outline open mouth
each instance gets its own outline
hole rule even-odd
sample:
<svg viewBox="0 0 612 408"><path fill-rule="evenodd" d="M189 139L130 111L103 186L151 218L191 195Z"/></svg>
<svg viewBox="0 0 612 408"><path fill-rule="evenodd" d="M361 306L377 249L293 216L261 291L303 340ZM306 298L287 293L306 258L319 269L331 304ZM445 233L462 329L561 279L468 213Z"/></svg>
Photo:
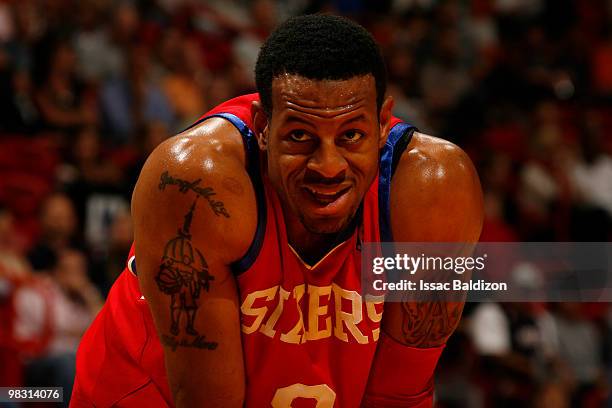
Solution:
<svg viewBox="0 0 612 408"><path fill-rule="evenodd" d="M316 187L304 186L303 189L313 200L321 205L328 205L333 203L348 192L351 188L350 186L334 191L328 188L322 189Z"/></svg>

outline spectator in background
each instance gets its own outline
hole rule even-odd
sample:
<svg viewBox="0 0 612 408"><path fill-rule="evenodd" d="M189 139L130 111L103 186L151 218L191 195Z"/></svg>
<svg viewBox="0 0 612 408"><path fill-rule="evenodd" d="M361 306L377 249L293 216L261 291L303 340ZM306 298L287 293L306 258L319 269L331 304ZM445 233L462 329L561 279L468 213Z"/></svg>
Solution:
<svg viewBox="0 0 612 408"><path fill-rule="evenodd" d="M237 37L233 43L233 63L238 65L237 69L242 69L242 78L248 78L250 83L250 88L254 89L253 75L255 64L260 47L271 32L278 23L276 7L272 0L255 0L250 3L248 25L240 30Z"/></svg>
<svg viewBox="0 0 612 408"><path fill-rule="evenodd" d="M125 268L125 254L129 252L133 238L132 224L129 210L126 205L123 209L119 209L114 215L108 230L108 237L104 239L109 243L103 257L94 258L94 267L96 279L96 283L102 290L105 295L119 273ZM126 192L130 193L137 180L141 169L149 155L159 144L169 137L168 129L164 123L157 121L150 121L136 139L136 145L137 155L135 159L125 172L126 176Z"/></svg>
<svg viewBox="0 0 612 408"><path fill-rule="evenodd" d="M505 304L485 303L478 304L470 315L468 322L469 331L477 352L482 358L483 380L488 383L489 397L494 406L524 404L534 400L537 390L537 384L550 380L557 381L565 390L568 386L567 376L563 375L563 370L557 366L557 343L558 335L553 317L543 306L537 303L516 303L510 302ZM490 371L496 371L494 378L487 375ZM515 285L522 285L516 280Z"/></svg>
<svg viewBox="0 0 612 408"><path fill-rule="evenodd" d="M134 5L129 2L121 2L111 9L105 3L92 1L78 2L80 28L75 37L75 45L80 72L83 79L89 82L99 83L109 78L115 78L120 76L127 70L126 63L126 55L137 38L140 21L139 15ZM103 25L105 15L110 15L110 25Z"/></svg>
<svg viewBox="0 0 612 408"><path fill-rule="evenodd" d="M23 255L21 245L18 234L14 228L14 220L12 214L9 209L0 204L0 282L3 279L22 279L26 277L30 274L30 266L27 260Z"/></svg>
<svg viewBox="0 0 612 408"><path fill-rule="evenodd" d="M393 96L395 104L394 109L394 114L403 119L416 126L423 131L431 127L425 122L425 113L423 107L423 103L418 86L419 82L417 66L415 62L414 50L407 45L399 44L393 47L388 55L389 94Z"/></svg>
<svg viewBox="0 0 612 408"><path fill-rule="evenodd" d="M0 73L0 130L11 133L31 133L39 129L39 112L34 102L32 82L27 72L22 69L12 69L8 68Z"/></svg>
<svg viewBox="0 0 612 408"><path fill-rule="evenodd" d="M574 199L571 230L573 240L580 241L607 241L611 238L610 231L612 216L612 158L603 148L600 124L595 115L591 114L588 120L583 126L578 155L568 168Z"/></svg>
<svg viewBox="0 0 612 408"><path fill-rule="evenodd" d="M65 194L59 193L54 193L45 199L42 205L40 215L40 232L38 241L28 253L28 258L34 270L50 272L56 264L58 255L61 252L72 247L78 247L77 242L77 219L73 204Z"/></svg>
<svg viewBox="0 0 612 408"><path fill-rule="evenodd" d="M198 43L193 39L180 37L179 44L180 46L177 58L173 59L168 67L169 71L164 77L162 81L163 89L177 117L177 126L182 129L187 127L197 120L206 110L207 104L205 98L206 93L205 91L209 81L209 73L204 69L203 56ZM174 36L177 33L171 31L168 35Z"/></svg>
<svg viewBox="0 0 612 408"><path fill-rule="evenodd" d="M80 130L76 139L73 150L73 157L79 176L85 184L96 185L108 184L115 185L122 184L122 175L120 169L105 157L99 134L96 128L92 127L85 127Z"/></svg>
<svg viewBox="0 0 612 408"><path fill-rule="evenodd" d="M28 1L20 2L4 2L7 6L8 13L3 27L6 37L3 39L7 42L1 45L5 46L15 67L21 70L28 71L32 68L33 58L32 54L36 43L44 36L48 29L47 23L45 20L45 12L44 7L40 2Z"/></svg>
<svg viewBox="0 0 612 408"><path fill-rule="evenodd" d="M16 288L31 278L31 267L21 252L13 222L13 217L10 210L0 205L0 362L0 382L3 386L10 385L21 385L22 369L21 354L24 350L19 350L15 345L14 321L13 300Z"/></svg>
<svg viewBox="0 0 612 408"><path fill-rule="evenodd" d="M26 369L26 386L52 386L63 387L65 395L71 395L75 372L76 352L81 337L102 306L103 301L98 291L88 279L87 274L87 262L84 254L78 251L68 249L58 252L57 262L51 275L45 278L46 295L42 295L40 291L28 290L23 290L17 303L21 314L27 314L29 322L38 321L51 326L51 334L46 348L42 354L28 362ZM50 314L41 309L46 304L52 309ZM40 296L47 296L46 300L41 302ZM63 406L67 406L68 399L66 398ZM50 319L50 322L41 322L45 319Z"/></svg>
<svg viewBox="0 0 612 408"><path fill-rule="evenodd" d="M27 133L35 131L38 120L38 113L33 100L33 91L32 82L29 74L30 52L28 41L33 40L35 36L28 36L28 31L21 25L25 22L17 17L22 15L17 11L25 7L18 7L14 4L1 3L0 8L0 131L14 133L22 132ZM37 21L30 21L35 28Z"/></svg>
<svg viewBox="0 0 612 408"><path fill-rule="evenodd" d="M452 108L456 106L471 86L471 80L468 70L461 64L461 48L458 29L451 27L442 27L436 36L433 58L422 68L421 84L424 102L431 116L430 124L437 127L432 131L439 132L446 128L444 120Z"/></svg>
<svg viewBox="0 0 612 408"><path fill-rule="evenodd" d="M154 120L162 121L170 130L175 131L174 114L172 108L160 86L151 79L151 56L149 51L146 47L137 45L130 49L128 64L128 73L116 78L105 81L101 88L100 99L104 129L109 134L111 141L117 144L125 144L133 141L133 137L136 131L144 127L147 122Z"/></svg>
<svg viewBox="0 0 612 408"><path fill-rule="evenodd" d="M555 340L558 345L558 356L571 371L575 384L572 400L572 406L586 406L585 402L605 383L602 351L603 347L601 335L596 326L590 321L586 319L579 303L567 302L554 303L553 312L557 335Z"/></svg>
<svg viewBox="0 0 612 408"><path fill-rule="evenodd" d="M68 249L61 252L58 257L58 261L54 271L53 277L61 293L56 293L55 310L55 325L54 336L49 346L49 352L58 353L66 352L75 353L82 335L102 306L103 302L98 291L88 278L87 265L87 259L81 251Z"/></svg>
<svg viewBox="0 0 612 408"><path fill-rule="evenodd" d="M548 101L544 101L536 108L534 128L530 149L530 156L525 163L521 171L518 198L518 202L522 217L526 222L521 224L523 239L538 241L551 241L567 239L567 220L569 212L571 194L568 171L568 150L563 135L561 131L562 127L559 121L559 113L557 105Z"/></svg>
<svg viewBox="0 0 612 408"><path fill-rule="evenodd" d="M72 150L71 164L66 164L59 173L65 191L73 203L79 220L79 224L87 228L88 216L88 211L92 198L105 194L123 196L126 188L124 175L121 168L112 161L107 151L102 145L101 137L95 127L86 127L79 132ZM103 241L106 237L100 237Z"/></svg>
<svg viewBox="0 0 612 408"><path fill-rule="evenodd" d="M125 170L115 163L108 150L102 145L102 141L96 129L90 126L81 130L73 147L72 158L72 164L64 166L60 173L64 190L74 205L80 223L83 227L83 234L91 261L95 266L91 268L94 273L90 276L97 286L103 290L108 286L105 273L96 267L107 254L111 226L116 215L128 209L129 205L127 201L132 187L129 183L129 171L126 178Z"/></svg>
<svg viewBox="0 0 612 408"><path fill-rule="evenodd" d="M57 39L51 36L38 44L37 57L33 66L36 72L35 79L37 86L35 98L44 125L49 129L70 134L83 126L94 124L98 122L96 101L86 90L76 74L76 56L69 42L65 39Z"/></svg>
<svg viewBox="0 0 612 408"><path fill-rule="evenodd" d="M110 286L116 279L125 267L126 258L125 254L129 253L133 240L133 227L131 217L128 212L123 212L116 216L112 224L110 231L110 242L107 256L105 259L105 269L106 281L109 283L108 290Z"/></svg>
<svg viewBox="0 0 612 408"><path fill-rule="evenodd" d="M470 2L469 11L469 15L467 18L467 22L464 27L467 32L466 33L470 40L474 45L479 56L493 52L498 44L498 31L494 16L493 3L488 1L477 0ZM477 64L482 61L476 61Z"/></svg>

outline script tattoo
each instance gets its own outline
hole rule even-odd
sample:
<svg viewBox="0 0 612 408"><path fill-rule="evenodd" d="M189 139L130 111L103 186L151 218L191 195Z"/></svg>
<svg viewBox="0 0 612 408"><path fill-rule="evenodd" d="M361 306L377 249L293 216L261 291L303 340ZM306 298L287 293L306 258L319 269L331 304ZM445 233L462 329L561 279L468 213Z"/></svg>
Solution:
<svg viewBox="0 0 612 408"><path fill-rule="evenodd" d="M170 331L172 335L162 335L161 341L174 351L178 347L192 347L213 350L217 347L217 343L204 341L205 337L198 332L194 325L199 306L199 300L202 289L209 291L211 282L215 279L209 272L207 264L201 252L193 246L191 241L192 237L190 229L198 198L197 197L185 217L183 225L179 228L177 235L166 244L159 271L155 278L158 288L165 294L171 296L170 306L171 318L171 324ZM193 339L186 338L177 339L181 332L181 320L185 320L185 334L197 337Z"/></svg>
<svg viewBox="0 0 612 408"><path fill-rule="evenodd" d="M205 340L205 336L197 336L194 340L183 339L179 341L176 337L165 335L161 335L161 341L165 346L170 347L172 351L176 351L179 346L184 347L191 347L203 349L214 350L217 348L218 344L217 342L209 342Z"/></svg>
<svg viewBox="0 0 612 408"><path fill-rule="evenodd" d="M217 216L221 215L230 219L230 215L225 207L223 202L214 200L213 197L216 193L212 187L200 187L199 185L203 179L198 179L194 181L187 181L172 176L166 171L160 175L160 181L158 187L160 191L163 191L167 185L177 185L180 193L186 193L189 191L193 191L199 196L205 198L208 202L213 211Z"/></svg>
<svg viewBox="0 0 612 408"><path fill-rule="evenodd" d="M463 302L436 301L424 302L417 302L411 301L402 303L403 318L402 327L403 340L405 344L415 347L436 347L445 343L450 335L454 332L460 320L464 304Z"/></svg>

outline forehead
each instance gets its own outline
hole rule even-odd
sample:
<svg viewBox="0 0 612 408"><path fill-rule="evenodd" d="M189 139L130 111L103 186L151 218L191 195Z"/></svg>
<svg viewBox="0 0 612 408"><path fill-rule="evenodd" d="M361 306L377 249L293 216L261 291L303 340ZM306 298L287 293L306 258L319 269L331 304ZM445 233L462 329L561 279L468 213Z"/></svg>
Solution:
<svg viewBox="0 0 612 408"><path fill-rule="evenodd" d="M369 108L376 109L376 89L374 77L370 74L359 76L344 80L315 80L292 74L283 74L272 81L272 95L273 109L274 113L289 110L297 110L324 116L331 116L362 108Z"/></svg>

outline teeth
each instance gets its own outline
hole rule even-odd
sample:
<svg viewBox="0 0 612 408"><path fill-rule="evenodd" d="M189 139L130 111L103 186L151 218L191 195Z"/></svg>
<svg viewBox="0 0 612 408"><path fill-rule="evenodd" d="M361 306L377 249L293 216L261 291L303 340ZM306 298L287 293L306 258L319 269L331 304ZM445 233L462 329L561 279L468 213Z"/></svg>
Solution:
<svg viewBox="0 0 612 408"><path fill-rule="evenodd" d="M339 198L348 189L341 189L335 192L331 193L327 192L323 192L309 187L305 187L306 190L313 195L313 198L322 204L329 204L333 202Z"/></svg>
<svg viewBox="0 0 612 408"><path fill-rule="evenodd" d="M321 196L326 197L332 197L338 194L339 192L330 193L326 193L315 190L314 189L314 193Z"/></svg>
<svg viewBox="0 0 612 408"><path fill-rule="evenodd" d="M337 191L332 193L326 192L322 192L314 189L308 188L307 188L310 192L319 196L322 196L322 198L331 198L337 196L342 190Z"/></svg>

